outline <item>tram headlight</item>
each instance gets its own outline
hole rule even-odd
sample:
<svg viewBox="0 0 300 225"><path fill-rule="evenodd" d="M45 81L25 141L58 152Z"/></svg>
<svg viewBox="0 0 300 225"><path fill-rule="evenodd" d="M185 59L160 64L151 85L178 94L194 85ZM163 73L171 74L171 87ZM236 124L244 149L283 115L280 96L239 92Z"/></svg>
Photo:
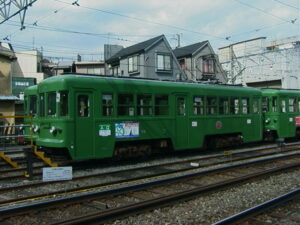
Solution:
<svg viewBox="0 0 300 225"><path fill-rule="evenodd" d="M34 126L33 130L35 133L39 131L39 126L35 125L37 126Z"/></svg>
<svg viewBox="0 0 300 225"><path fill-rule="evenodd" d="M265 121L266 124L269 124L270 122L269 118L268 120L267 118Z"/></svg>
<svg viewBox="0 0 300 225"><path fill-rule="evenodd" d="M53 126L52 126L49 131L51 134L55 134L57 131L57 129Z"/></svg>

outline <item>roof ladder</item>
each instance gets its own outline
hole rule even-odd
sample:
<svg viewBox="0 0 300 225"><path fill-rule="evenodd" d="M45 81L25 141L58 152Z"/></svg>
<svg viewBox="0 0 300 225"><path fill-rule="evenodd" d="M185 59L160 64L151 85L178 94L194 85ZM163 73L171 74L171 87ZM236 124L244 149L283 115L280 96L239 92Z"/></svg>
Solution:
<svg viewBox="0 0 300 225"><path fill-rule="evenodd" d="M11 158L6 155L5 154L4 152L0 152L0 158L1 158L13 167L15 168L19 168L19 166L16 161L15 163Z"/></svg>

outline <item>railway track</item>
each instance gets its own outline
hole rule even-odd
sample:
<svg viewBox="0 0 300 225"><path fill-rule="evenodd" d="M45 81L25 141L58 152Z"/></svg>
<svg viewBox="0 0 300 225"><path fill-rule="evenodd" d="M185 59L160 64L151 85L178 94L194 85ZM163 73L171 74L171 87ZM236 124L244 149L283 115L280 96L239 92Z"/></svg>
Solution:
<svg viewBox="0 0 300 225"><path fill-rule="evenodd" d="M248 181L255 178L300 167L300 156L298 152L293 154L278 156L271 159L261 159L250 162L216 168L214 169L203 171L198 168L187 171L177 171L169 174L144 178L138 178L134 180L127 180L119 183L96 187L53 195L49 195L31 198L3 203L0 208L0 217L6 224L19 224L13 223L16 219L24 221L27 217L23 215L31 212L36 221L27 221L31 224L90 224L96 221L98 223L157 207L176 201L194 197L194 196ZM23 214L17 217L16 214Z"/></svg>
<svg viewBox="0 0 300 225"><path fill-rule="evenodd" d="M227 154L219 153L215 154L211 154L208 156L199 156L195 158L188 160L183 160L180 162L175 161L175 164L183 164L196 162L195 163L200 166L206 166L223 163L238 161L244 159L255 157L261 157L271 155L275 153L282 152L287 152L295 150L300 148L300 143L299 142L295 143L291 143L287 144L284 148L280 149L275 145L271 145L260 147L256 147L240 151L234 150L229 150L224 152ZM12 180L16 181L19 179L24 180L24 173L28 170L25 166L20 168L14 169L8 168L10 169L4 169L0 170L0 182L4 181ZM45 164L35 161L33 171L35 177L40 178L42 174L42 168L45 167ZM175 165L173 163L166 163L161 166ZM81 169L79 165L79 170ZM210 160L209 162L206 160Z"/></svg>
<svg viewBox="0 0 300 225"><path fill-rule="evenodd" d="M247 225L252 225L271 224L286 224L295 225L300 223L299 208L300 210L300 188L280 196L246 210L224 219L213 224L214 225L225 225L238 224L236 223Z"/></svg>

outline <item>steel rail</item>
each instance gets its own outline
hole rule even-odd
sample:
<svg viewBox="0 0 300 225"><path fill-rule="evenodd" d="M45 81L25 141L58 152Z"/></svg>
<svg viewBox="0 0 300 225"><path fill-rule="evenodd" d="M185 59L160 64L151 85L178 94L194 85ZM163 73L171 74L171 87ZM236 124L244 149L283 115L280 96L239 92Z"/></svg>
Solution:
<svg viewBox="0 0 300 225"><path fill-rule="evenodd" d="M126 206L120 207L110 210L106 210L100 214L98 213L94 213L79 217L63 221L57 223L53 223L50 225L57 225L86 224L90 224L97 223L97 224L113 220L120 217L138 213L144 211L165 205L167 205L173 202L181 201L187 199L206 193L220 189L247 181L251 179L266 175L287 169L300 166L300 163L296 163L292 165L286 165L275 169L271 169L261 172L239 177L209 185L203 187L199 187L177 193L164 196L132 204Z"/></svg>
<svg viewBox="0 0 300 225"><path fill-rule="evenodd" d="M159 177L158 179L150 181L140 181L139 183L131 184L126 183L122 185L115 187L107 187L111 189L101 190L84 190L81 192L74 193L70 196L62 196L52 200L50 195L47 199L33 199L29 202L16 202L12 205L3 205L0 209L0 217L4 218L17 213L22 213L43 207L51 207L58 204L65 204L89 200L94 199L98 197L119 194L130 191L140 190L145 188L178 181L185 179L190 178L208 173L208 171L195 171L197 172L192 172L182 175L178 175L170 177ZM296 162L291 164L269 169L263 171L248 175L223 181L217 184L196 188L191 191L180 193L175 196L170 197L166 197L165 201L159 201L158 199L154 200L161 203L158 204L163 204L167 202L185 198L190 197L193 195L198 194L205 192L210 191L214 188L218 188L240 183L259 176L263 176L268 174L282 171L288 169L295 168L300 166L300 162ZM247 166L253 164L253 162L240 165L232 165L227 168L237 168L243 166ZM135 210L145 208L140 205L135 205ZM217 172L225 168L217 168L209 172ZM256 163L261 163L265 160L260 160ZM97 214L97 219L99 216ZM149 204L146 205L149 207Z"/></svg>
<svg viewBox="0 0 300 225"><path fill-rule="evenodd" d="M300 195L300 189L295 189L297 190L292 191L280 196L253 207L236 214L224 219L217 222L212 225L229 225L234 224L238 222L240 222L250 217L252 217L262 213L270 209L278 206L284 204L289 201L292 200L299 195Z"/></svg>

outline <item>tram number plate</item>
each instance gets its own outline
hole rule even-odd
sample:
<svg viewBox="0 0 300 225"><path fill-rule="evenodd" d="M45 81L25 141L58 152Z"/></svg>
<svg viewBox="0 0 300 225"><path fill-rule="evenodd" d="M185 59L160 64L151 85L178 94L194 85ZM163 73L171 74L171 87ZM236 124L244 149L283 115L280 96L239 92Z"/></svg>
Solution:
<svg viewBox="0 0 300 225"><path fill-rule="evenodd" d="M45 167L47 168L43 168L43 181L51 181L68 180L72 180L72 167Z"/></svg>

